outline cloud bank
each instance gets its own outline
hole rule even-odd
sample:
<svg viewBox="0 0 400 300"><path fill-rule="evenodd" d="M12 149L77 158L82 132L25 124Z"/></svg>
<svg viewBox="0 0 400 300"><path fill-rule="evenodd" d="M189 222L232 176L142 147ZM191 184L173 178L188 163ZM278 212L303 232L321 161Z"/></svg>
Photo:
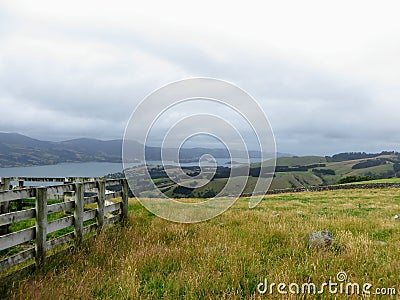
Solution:
<svg viewBox="0 0 400 300"><path fill-rule="evenodd" d="M121 139L126 125L132 111L143 98L155 89L170 82L189 77L212 77L227 80L238 85L257 99L269 118L276 137L278 151L299 154L330 154L342 151L364 151L399 150L400 133L397 127L400 108L400 21L396 14L399 4L395 1L386 1L385 5L366 1L338 1L329 5L314 1L247 2L242 4L203 2L194 7L185 2L172 1L162 4L154 2L117 2L112 5L106 2L90 1L81 2L75 1L7 1L0 4L0 131L18 132L42 139L57 140L79 137L93 137L103 139ZM179 110L170 114L179 116Z"/></svg>

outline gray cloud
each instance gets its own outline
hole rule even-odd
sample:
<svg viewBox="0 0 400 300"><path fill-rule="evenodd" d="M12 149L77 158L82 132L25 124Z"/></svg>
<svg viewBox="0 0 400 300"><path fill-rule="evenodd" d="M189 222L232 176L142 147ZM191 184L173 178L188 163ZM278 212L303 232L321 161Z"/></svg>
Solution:
<svg viewBox="0 0 400 300"><path fill-rule="evenodd" d="M219 43L205 39L203 44L190 40L190 31L181 33L179 39L162 31L154 33L135 29L77 23L70 23L32 19L23 20L21 16L3 12L0 16L0 43L5 46L0 49L0 101L2 117L0 121L1 131L15 131L47 139L59 139L86 136L106 139L122 137L125 125L133 109L146 95L163 84L189 76L201 76L214 77L230 81L245 89L257 99L269 117L277 139L278 151L299 154L321 154L342 151L375 151L399 147L400 134L396 128L400 89L395 86L388 87L336 71L321 65L312 64L300 57L272 51L261 52L250 45L235 47L235 43L229 40Z"/></svg>

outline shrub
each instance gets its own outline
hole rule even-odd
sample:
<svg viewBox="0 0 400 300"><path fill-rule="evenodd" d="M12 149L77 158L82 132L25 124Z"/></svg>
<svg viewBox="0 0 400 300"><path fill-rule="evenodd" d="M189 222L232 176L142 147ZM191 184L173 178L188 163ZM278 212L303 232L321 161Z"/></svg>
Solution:
<svg viewBox="0 0 400 300"><path fill-rule="evenodd" d="M384 164L386 164L386 160L376 159L374 160L369 160L363 161L352 166L352 169L360 169L372 167L377 166Z"/></svg>
<svg viewBox="0 0 400 300"><path fill-rule="evenodd" d="M330 169L313 169L312 172L316 175L318 176L323 175L334 175L336 174L334 170Z"/></svg>
<svg viewBox="0 0 400 300"><path fill-rule="evenodd" d="M348 176L343 178L338 181L339 184L342 184L354 182L366 181L373 180L373 178L369 176Z"/></svg>

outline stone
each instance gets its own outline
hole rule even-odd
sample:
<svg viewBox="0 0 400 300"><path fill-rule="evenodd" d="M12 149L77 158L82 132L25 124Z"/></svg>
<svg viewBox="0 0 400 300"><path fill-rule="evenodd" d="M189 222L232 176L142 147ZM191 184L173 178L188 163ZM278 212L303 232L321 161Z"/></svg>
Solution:
<svg viewBox="0 0 400 300"><path fill-rule="evenodd" d="M309 244L310 248L319 249L329 248L331 245L333 240L333 236L331 232L327 231L323 230L325 231L320 231L314 232L309 235Z"/></svg>
<svg viewBox="0 0 400 300"><path fill-rule="evenodd" d="M376 245L383 246L387 245L387 243L383 241L374 241L375 246Z"/></svg>

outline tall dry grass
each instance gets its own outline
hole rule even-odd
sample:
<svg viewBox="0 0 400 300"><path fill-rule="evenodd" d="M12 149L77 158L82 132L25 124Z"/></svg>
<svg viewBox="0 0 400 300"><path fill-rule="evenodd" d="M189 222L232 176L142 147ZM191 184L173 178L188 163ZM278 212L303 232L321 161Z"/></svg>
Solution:
<svg viewBox="0 0 400 300"><path fill-rule="evenodd" d="M400 215L400 192L396 189L379 190L349 190L275 195L267 196L255 209L249 209L247 199L239 199L233 207L217 218L199 224L176 224L158 218L145 210L135 200L131 200L129 222L126 227L114 227L106 230L94 240L86 242L81 249L64 256L43 275L32 276L9 290L9 296L13 298L36 299L72 298L77 299L246 299L268 298L297 299L301 298L316 299L316 295L279 295L276 291L271 295L260 295L257 291L257 285L267 277L268 282L299 283L312 282L318 285L336 278L336 273L345 271L351 282L370 283L375 287L394 287L400 292L400 271L400 221L393 218L396 213ZM328 229L334 236L334 242L329 250L313 250L308 248L307 239L309 232ZM349 299L344 295L334 295L324 292L318 299ZM353 295L350 299L359 298Z"/></svg>

